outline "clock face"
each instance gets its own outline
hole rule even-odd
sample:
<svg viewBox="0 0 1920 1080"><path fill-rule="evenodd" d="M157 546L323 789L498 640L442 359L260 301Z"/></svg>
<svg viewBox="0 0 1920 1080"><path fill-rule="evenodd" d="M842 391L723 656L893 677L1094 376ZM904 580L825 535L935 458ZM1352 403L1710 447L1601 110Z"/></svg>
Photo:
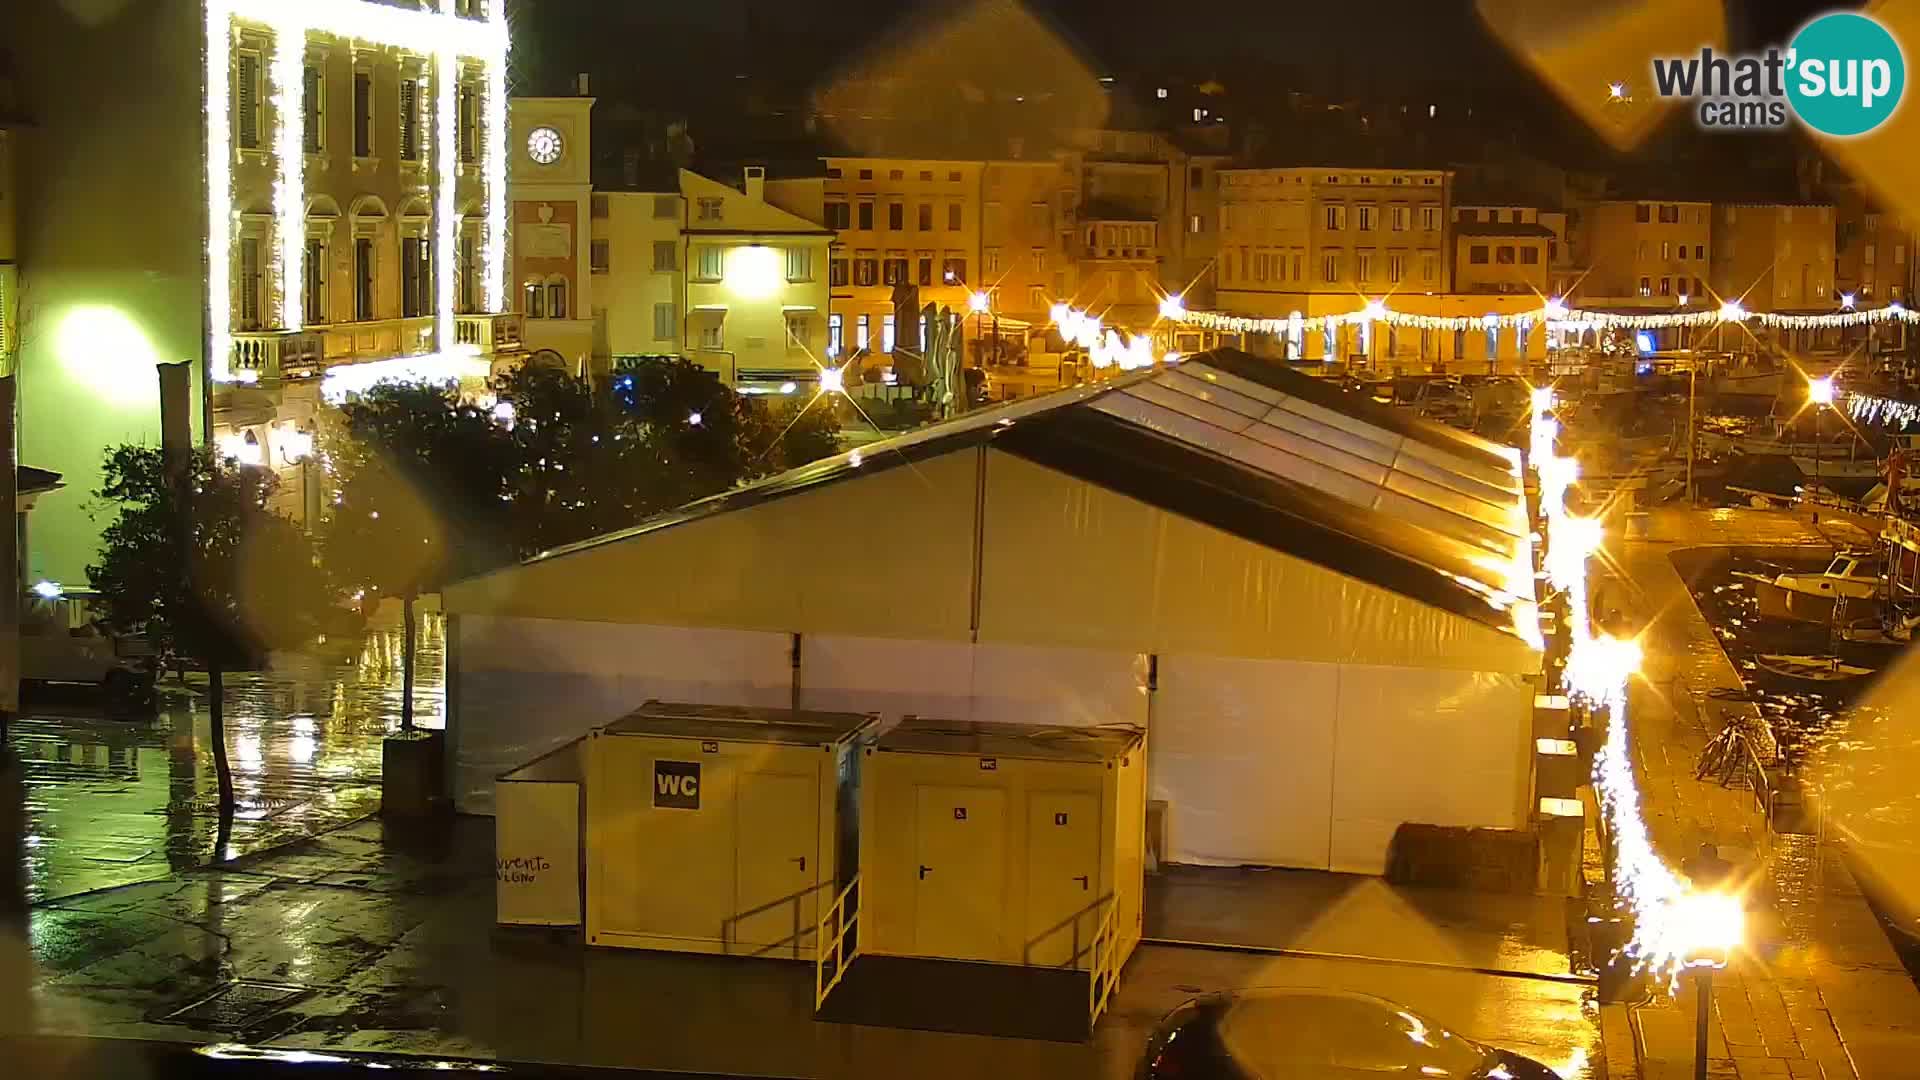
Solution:
<svg viewBox="0 0 1920 1080"><path fill-rule="evenodd" d="M542 126L532 130L528 136L527 150L529 157L538 164L547 165L556 162L562 153L563 141L560 133L550 127Z"/></svg>

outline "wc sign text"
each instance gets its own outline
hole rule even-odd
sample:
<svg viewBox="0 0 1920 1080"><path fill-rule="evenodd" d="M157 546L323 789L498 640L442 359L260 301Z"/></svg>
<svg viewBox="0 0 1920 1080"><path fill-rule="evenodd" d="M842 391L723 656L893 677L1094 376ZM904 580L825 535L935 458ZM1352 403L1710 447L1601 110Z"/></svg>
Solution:
<svg viewBox="0 0 1920 1080"><path fill-rule="evenodd" d="M656 759L654 763L653 790L653 806L661 808L700 809L701 763Z"/></svg>
<svg viewBox="0 0 1920 1080"><path fill-rule="evenodd" d="M1699 126L1712 130L1779 129L1795 117L1817 133L1833 137L1848 137L1873 131L1894 114L1904 93L1904 57L1898 43L1882 25L1870 17L1850 12L1834 12L1815 18L1800 29L1789 45L1741 55L1723 55L1706 46L1693 56L1653 58L1653 85L1660 98L1690 100Z"/></svg>

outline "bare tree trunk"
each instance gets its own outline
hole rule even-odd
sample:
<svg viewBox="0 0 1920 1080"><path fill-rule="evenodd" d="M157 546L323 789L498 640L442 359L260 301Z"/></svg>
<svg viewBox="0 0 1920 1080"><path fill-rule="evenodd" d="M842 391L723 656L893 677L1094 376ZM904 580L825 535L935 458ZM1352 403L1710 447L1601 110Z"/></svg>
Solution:
<svg viewBox="0 0 1920 1080"><path fill-rule="evenodd" d="M415 647L415 609L416 591L410 586L403 595L403 694L401 714L401 726L403 731L411 732L414 728L413 717L413 702Z"/></svg>
<svg viewBox="0 0 1920 1080"><path fill-rule="evenodd" d="M237 806L230 763L228 757L224 725L224 693L223 672L219 664L210 664L208 670L209 715L212 746L219 793L219 809L223 820L229 818Z"/></svg>

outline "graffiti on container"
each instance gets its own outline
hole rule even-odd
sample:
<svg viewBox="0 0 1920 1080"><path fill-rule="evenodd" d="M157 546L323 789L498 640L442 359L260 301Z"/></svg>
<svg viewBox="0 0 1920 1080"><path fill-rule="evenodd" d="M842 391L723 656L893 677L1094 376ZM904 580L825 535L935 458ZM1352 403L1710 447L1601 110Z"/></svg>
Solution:
<svg viewBox="0 0 1920 1080"><path fill-rule="evenodd" d="M496 880L503 883L516 884L530 884L536 881L541 873L551 869L551 865L545 857L537 856L502 858L496 860Z"/></svg>

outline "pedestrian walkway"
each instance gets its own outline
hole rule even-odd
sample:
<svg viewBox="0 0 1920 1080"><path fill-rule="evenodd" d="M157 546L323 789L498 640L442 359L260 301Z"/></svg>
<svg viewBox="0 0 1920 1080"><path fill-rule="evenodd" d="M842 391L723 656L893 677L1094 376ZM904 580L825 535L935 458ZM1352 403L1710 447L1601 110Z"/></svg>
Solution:
<svg viewBox="0 0 1920 1080"><path fill-rule="evenodd" d="M1872 540L1850 524L1766 511L1671 509L1650 514L1645 540L1625 542L1619 566L1632 585L1638 622L1647 625L1645 677L1630 689L1629 712L1641 806L1657 849L1676 868L1703 843L1712 843L1752 882L1747 951L1715 979L1710 1045L1711 1076L1740 1078L1779 1077L1874 1080L1920 1074L1920 994L1862 896L1838 846L1814 836L1771 834L1754 793L1693 780L1693 761L1719 725L1718 715L1697 705L1712 690L1741 683L1669 557L1676 551L1697 546L1810 547L1855 546ZM1661 993L1630 1013L1641 1075L1652 1080L1693 1076L1696 992L1689 983L1673 998Z"/></svg>

